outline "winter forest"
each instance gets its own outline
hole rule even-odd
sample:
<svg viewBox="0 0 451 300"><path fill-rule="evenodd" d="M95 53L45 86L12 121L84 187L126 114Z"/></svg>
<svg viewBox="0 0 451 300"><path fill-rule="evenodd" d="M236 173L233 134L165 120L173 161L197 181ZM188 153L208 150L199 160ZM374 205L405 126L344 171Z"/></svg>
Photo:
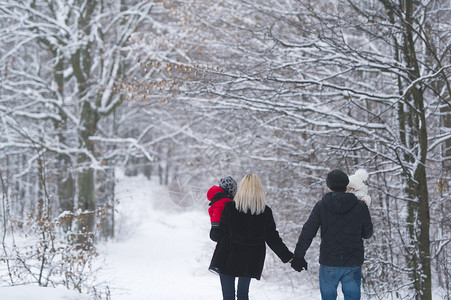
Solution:
<svg viewBox="0 0 451 300"><path fill-rule="evenodd" d="M333 168L351 174L361 167L369 171L368 186L372 201L370 209L375 230L374 237L364 243L366 248L362 291L366 299L451 299L451 74L451 2L447 0L129 0L0 0L0 215L1 219L0 282L1 287L31 285L68 288L99 299L115 299L95 283L94 262L99 255L100 244L116 239L117 215L122 205L117 199L117 172L123 172L128 177L154 178L173 195L169 199L179 210L207 210L206 190L225 174L240 180L248 172L261 176L279 231L292 249L309 212L325 191L325 175ZM283 281L299 281L299 274L289 273L275 262L270 275ZM305 257L311 264L318 261L319 237ZM316 275L308 275L312 286L318 285ZM202 238L208 241L208 230ZM319 272L314 266L308 272Z"/></svg>

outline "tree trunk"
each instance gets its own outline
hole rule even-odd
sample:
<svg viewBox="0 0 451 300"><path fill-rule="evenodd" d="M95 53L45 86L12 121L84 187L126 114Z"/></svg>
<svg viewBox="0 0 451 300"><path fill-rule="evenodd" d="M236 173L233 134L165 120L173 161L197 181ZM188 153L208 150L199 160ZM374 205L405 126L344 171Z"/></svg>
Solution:
<svg viewBox="0 0 451 300"><path fill-rule="evenodd" d="M413 181L410 182L411 192L409 204L409 212L408 221L411 229L410 234L411 242L415 252L412 258L413 267L419 269L412 276L415 283L416 299L428 300L432 300L431 266L429 230L430 226L429 197L426 170L428 143L426 119L426 115L424 107L424 93L421 87L413 87L411 94L414 108L411 112L412 120L411 124L413 137L411 143L417 141L419 149L415 163L416 167L413 176ZM411 71L408 74L410 82L412 82L420 77L420 72L416 53L415 42L413 36L413 29L410 24L413 24L412 14L414 9L412 0L408 0L405 4L405 37L404 54L407 65Z"/></svg>
<svg viewBox="0 0 451 300"><path fill-rule="evenodd" d="M60 212L65 212L65 211L73 213L74 212L75 188L75 182L71 170L71 165L70 158L64 155L60 155L58 159L58 170L57 177L58 175L57 193L58 195ZM68 218L65 229L70 230L72 223L72 218Z"/></svg>
<svg viewBox="0 0 451 300"><path fill-rule="evenodd" d="M78 173L78 206L83 212L83 217L80 219L78 229L80 236L78 242L89 245L91 241L88 240L88 234L94 232L94 222L96 205L95 188L95 180L94 171L92 167L90 158L87 155L83 154L79 157L78 163L80 170ZM83 104L79 136L80 134L80 142L82 147L92 154L94 153L94 143L88 139L95 134L97 128L98 116L97 112L93 109L87 100Z"/></svg>
<svg viewBox="0 0 451 300"><path fill-rule="evenodd" d="M90 246L93 241L90 241L89 238L90 233L94 231L95 214L95 210L96 206L94 190L94 171L92 168L88 168L78 173L78 203L79 207L82 211L82 215L79 220L78 227L78 232L79 234L77 242L86 246Z"/></svg>

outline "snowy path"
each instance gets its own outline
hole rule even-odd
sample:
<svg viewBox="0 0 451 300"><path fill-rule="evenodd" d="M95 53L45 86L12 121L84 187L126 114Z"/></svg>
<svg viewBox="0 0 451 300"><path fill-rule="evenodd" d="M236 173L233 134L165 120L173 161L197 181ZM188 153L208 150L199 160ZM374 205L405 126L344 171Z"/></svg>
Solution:
<svg viewBox="0 0 451 300"><path fill-rule="evenodd" d="M118 207L119 213L117 220L118 232L117 241L106 244L107 258L101 279L113 282L111 287L112 293L112 300L183 300L222 299L219 280L218 276L206 270L215 244L208 240L209 224L208 213L197 210L187 210L183 212L171 203L165 188L148 181L143 177L125 178L119 182L117 195L121 202ZM262 279L261 281L252 280L249 298L261 300L320 299L295 291L291 288L283 288Z"/></svg>

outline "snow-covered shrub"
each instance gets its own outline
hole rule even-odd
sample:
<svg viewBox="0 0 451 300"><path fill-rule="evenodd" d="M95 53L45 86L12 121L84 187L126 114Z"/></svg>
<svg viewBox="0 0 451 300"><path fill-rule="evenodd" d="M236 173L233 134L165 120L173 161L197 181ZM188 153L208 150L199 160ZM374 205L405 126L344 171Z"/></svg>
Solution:
<svg viewBox="0 0 451 300"><path fill-rule="evenodd" d="M63 286L71 290L76 290L81 293L87 293L95 295L98 300L102 298L100 291L106 288L97 286L95 281L98 268L94 265L95 259L98 255L94 243L101 230L102 218L106 215L105 211L109 207L102 207L93 212L78 210L74 212L66 211L60 214L54 214L48 196L43 199L35 206L29 208L24 219L20 219L11 212L7 188L2 180L3 195L1 205L0 217L2 221L2 250L0 254L0 286L35 285L50 287ZM77 226L71 226L82 222L88 215L96 214L97 231L93 232L78 232Z"/></svg>

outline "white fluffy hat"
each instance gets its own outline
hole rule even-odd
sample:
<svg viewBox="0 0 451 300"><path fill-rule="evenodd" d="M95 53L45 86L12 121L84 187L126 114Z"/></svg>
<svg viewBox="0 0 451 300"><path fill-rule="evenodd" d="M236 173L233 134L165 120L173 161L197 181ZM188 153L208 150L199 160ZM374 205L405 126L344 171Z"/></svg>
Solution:
<svg viewBox="0 0 451 300"><path fill-rule="evenodd" d="M364 181L366 181L368 177L368 173L366 170L362 169L358 169L353 175L349 176L349 183L347 187L357 190L358 190L364 185Z"/></svg>

